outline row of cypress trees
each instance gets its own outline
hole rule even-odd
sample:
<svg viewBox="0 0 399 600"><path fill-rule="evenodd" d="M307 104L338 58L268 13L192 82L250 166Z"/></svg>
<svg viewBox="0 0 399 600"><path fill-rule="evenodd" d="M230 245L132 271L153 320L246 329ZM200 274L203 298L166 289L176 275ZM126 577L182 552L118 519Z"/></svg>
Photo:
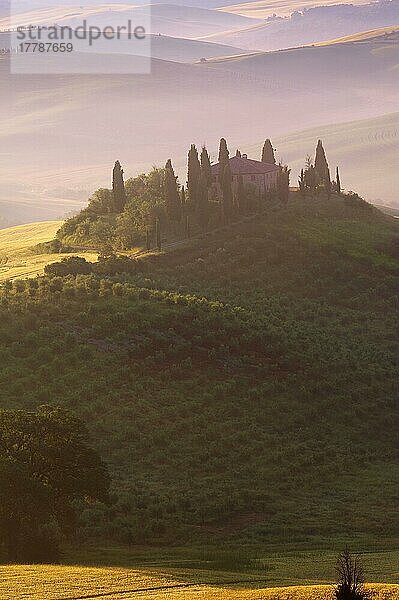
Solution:
<svg viewBox="0 0 399 600"><path fill-rule="evenodd" d="M207 148L203 146L200 155L196 146L192 144L188 153L187 172L187 187L180 187L170 158L166 163L164 170L164 180L163 189L166 217L175 234L182 220L185 224L185 232L188 237L190 227L189 218L194 219L201 230L205 231L215 207L211 193L213 181L211 162ZM230 163L230 154L226 140L222 138L219 145L218 161L219 165L218 175L219 193L218 203L219 217L223 223L229 223L234 213L244 205L246 192L242 177L238 177L238 186L233 190L233 180ZM330 196L332 189L341 193L340 175L337 167L336 181L332 182L328 163L322 141L318 140L314 162L309 156L299 179L299 187L304 196L309 189L312 193L323 188ZM122 167L117 160L113 170L113 199L115 211L119 213L123 211L127 200ZM280 172L278 177L276 195L282 203L288 202L290 185L290 168L280 163ZM265 163L276 164L275 152L271 142L268 138L263 145L261 159ZM157 238L160 238L160 222L156 224ZM238 150L236 156L242 156Z"/></svg>
<svg viewBox="0 0 399 600"><path fill-rule="evenodd" d="M323 190L327 193L329 198L333 190L339 194L342 192L339 167L336 168L336 180L332 182L330 170L322 140L318 140L314 161L312 161L311 157L307 155L305 168L301 170L301 173L298 182L301 193L305 196L309 190L312 193Z"/></svg>

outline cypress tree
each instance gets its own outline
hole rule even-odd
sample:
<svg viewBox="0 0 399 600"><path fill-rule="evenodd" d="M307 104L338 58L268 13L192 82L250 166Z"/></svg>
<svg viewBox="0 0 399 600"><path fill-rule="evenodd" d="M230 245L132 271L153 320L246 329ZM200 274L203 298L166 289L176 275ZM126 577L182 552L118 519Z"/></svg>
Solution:
<svg viewBox="0 0 399 600"><path fill-rule="evenodd" d="M270 164L276 164L275 156L274 154L274 150L271 142L270 139L267 139L264 144L262 152L262 162Z"/></svg>
<svg viewBox="0 0 399 600"><path fill-rule="evenodd" d="M156 242L158 251L161 251L162 249L162 243L161 228L160 221L159 217L157 217L155 223Z"/></svg>
<svg viewBox="0 0 399 600"><path fill-rule="evenodd" d="M219 163L219 176L220 184L222 185L223 183L225 168L229 163L229 152L226 141L223 137L220 141L219 151L219 155L218 159Z"/></svg>
<svg viewBox="0 0 399 600"><path fill-rule="evenodd" d="M247 208L246 205L246 197L244 185L243 180L243 176L239 174L238 178L237 193L237 203L240 213L245 214Z"/></svg>
<svg viewBox="0 0 399 600"><path fill-rule="evenodd" d="M114 205L116 212L122 212L125 206L126 202L126 194L124 180L123 175L124 173L119 161L116 161L113 171L113 178L112 185Z"/></svg>
<svg viewBox="0 0 399 600"><path fill-rule="evenodd" d="M171 160L169 159L166 164L165 169L164 194L166 210L169 219L173 224L180 222L181 218L181 204L177 182L177 178L175 175Z"/></svg>
<svg viewBox="0 0 399 600"><path fill-rule="evenodd" d="M236 157L237 157L241 158L242 156L241 152L238 148L236 152Z"/></svg>
<svg viewBox="0 0 399 600"><path fill-rule="evenodd" d="M148 252L151 248L151 241L149 228L147 226L146 231L146 248Z"/></svg>
<svg viewBox="0 0 399 600"><path fill-rule="evenodd" d="M289 199L290 174L291 172L287 165L280 165L280 171L278 176L277 185L277 191L279 199L283 204L287 204Z"/></svg>
<svg viewBox="0 0 399 600"><path fill-rule="evenodd" d="M200 178L198 190L197 205L197 209L198 221L200 225L202 230L205 231L209 221L209 207L208 188L208 184L206 176L203 171Z"/></svg>
<svg viewBox="0 0 399 600"><path fill-rule="evenodd" d="M182 215L185 215L186 213L186 195L185 188L186 187L182 186L180 196L181 209Z"/></svg>
<svg viewBox="0 0 399 600"><path fill-rule="evenodd" d="M201 167L198 156L198 152L196 146L192 143L188 156L188 165L187 188L191 204L195 206L197 198L198 187L201 174Z"/></svg>
<svg viewBox="0 0 399 600"><path fill-rule="evenodd" d="M309 154L306 158L306 168L304 172L304 180L306 189L309 189L312 195L313 195L317 186L318 180L315 168L310 157Z"/></svg>
<svg viewBox="0 0 399 600"><path fill-rule="evenodd" d="M340 195L342 190L341 186L340 175L338 166L337 165L336 172L336 190L339 195Z"/></svg>
<svg viewBox="0 0 399 600"><path fill-rule="evenodd" d="M222 202L223 216L225 221L229 222L232 212L233 201L232 182L232 176L229 161L224 166L222 176L221 186L222 190Z"/></svg>
<svg viewBox="0 0 399 600"><path fill-rule="evenodd" d="M207 187L210 188L212 184L212 174L210 158L207 150L205 146L203 146L201 154L201 169L202 173L205 177Z"/></svg>
<svg viewBox="0 0 399 600"><path fill-rule="evenodd" d="M303 197L306 197L306 184L305 173L304 169L302 169L298 180L299 188L300 192Z"/></svg>
<svg viewBox="0 0 399 600"><path fill-rule="evenodd" d="M316 151L315 161L314 165L317 177L321 185L327 186L331 181L329 166L326 157L325 151L321 140L318 140Z"/></svg>

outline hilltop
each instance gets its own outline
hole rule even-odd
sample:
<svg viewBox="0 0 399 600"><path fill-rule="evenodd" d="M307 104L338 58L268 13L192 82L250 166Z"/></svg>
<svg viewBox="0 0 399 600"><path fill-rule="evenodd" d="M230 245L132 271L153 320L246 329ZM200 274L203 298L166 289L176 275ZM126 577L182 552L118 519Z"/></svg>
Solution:
<svg viewBox="0 0 399 600"><path fill-rule="evenodd" d="M365 203L344 197L304 202L294 193L288 205L197 239L173 251L136 260L135 274L109 277L97 275L18 281L3 288L0 346L3 407L30 407L49 402L72 408L87 422L93 442L110 466L114 479L114 507L94 507L85 511L85 536L104 536L120 543L179 542L230 538L265 544L295 543L333 546L348 541L357 546L389 547L396 534L395 497L398 481L397 457L395 446L397 411L397 339L393 332L396 326L398 257L397 252L398 223Z"/></svg>

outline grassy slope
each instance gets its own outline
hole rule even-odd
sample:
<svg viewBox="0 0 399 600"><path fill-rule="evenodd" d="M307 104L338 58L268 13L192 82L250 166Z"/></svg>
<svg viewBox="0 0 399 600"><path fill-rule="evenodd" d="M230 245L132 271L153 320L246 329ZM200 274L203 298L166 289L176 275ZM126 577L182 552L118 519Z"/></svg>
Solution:
<svg viewBox="0 0 399 600"><path fill-rule="evenodd" d="M376 211L344 206L341 200L305 204L297 199L287 207L179 251L141 262L142 272L127 283L89 278L14 286L3 302L1 330L2 405L31 407L44 402L61 403L78 411L88 423L95 443L110 464L120 498L114 510L90 510L85 516L91 528L124 541L215 539L228 536L253 543L341 545L347 540L360 547L389 545L396 534L395 497L399 472L395 460L396 379L397 342L394 333L397 305L393 238L398 223Z"/></svg>
<svg viewBox="0 0 399 600"><path fill-rule="evenodd" d="M33 223L26 225L12 227L0 230L0 281L11 279L37 275L42 273L45 265L59 260L59 254L36 254L31 250L34 246L48 241L54 238L56 232L60 227L63 221L48 221L50 222ZM95 260L96 255L92 253L81 254L89 260Z"/></svg>

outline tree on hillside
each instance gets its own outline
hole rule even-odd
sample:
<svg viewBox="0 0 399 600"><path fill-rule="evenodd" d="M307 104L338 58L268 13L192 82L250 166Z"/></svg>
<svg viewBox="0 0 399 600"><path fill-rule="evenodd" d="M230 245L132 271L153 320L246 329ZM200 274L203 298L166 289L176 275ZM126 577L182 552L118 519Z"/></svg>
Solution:
<svg viewBox="0 0 399 600"><path fill-rule="evenodd" d="M108 499L109 479L106 468L97 454L87 443L87 431L80 420L64 409L47 406L41 406L34 412L22 410L0 410L0 537L4 542L8 560L18 562L55 561L58 556L57 540L53 532L59 529L66 532L73 530L77 518L75 501L85 502Z"/></svg>
<svg viewBox="0 0 399 600"><path fill-rule="evenodd" d="M262 152L262 162L270 164L275 164L276 162L275 158L274 149L270 140L271 139L267 139L264 144Z"/></svg>
<svg viewBox="0 0 399 600"><path fill-rule="evenodd" d="M336 192L340 195L342 190L341 185L340 175L339 171L339 167L337 165L336 172Z"/></svg>
<svg viewBox="0 0 399 600"><path fill-rule="evenodd" d="M331 181L329 166L326 157L325 151L321 140L318 140L316 151L315 161L314 166L318 180L320 184L326 187Z"/></svg>
<svg viewBox="0 0 399 600"><path fill-rule="evenodd" d="M124 173L119 161L116 161L113 171L113 178L112 187L114 202L116 212L122 212L125 206L126 202L126 194L123 174Z"/></svg>
<svg viewBox="0 0 399 600"><path fill-rule="evenodd" d="M126 249L130 248L139 242L145 236L148 229L152 230L155 219L159 217L165 218L165 206L164 191L165 169L153 168L151 172L147 174L142 174L134 178L127 180L125 185L127 197L127 202L124 210L121 214L117 216L116 222L115 239L117 240L119 248Z"/></svg>
<svg viewBox="0 0 399 600"><path fill-rule="evenodd" d="M88 213L98 215L105 215L114 212L115 208L114 197L112 190L101 188L96 190L90 198L89 203L87 209L86 209Z"/></svg>
<svg viewBox="0 0 399 600"><path fill-rule="evenodd" d="M298 180L298 184L300 192L303 198L307 197L306 196L306 187L307 189L306 182L305 173L304 169L301 169L301 172Z"/></svg>
<svg viewBox="0 0 399 600"><path fill-rule="evenodd" d="M231 170L229 162L224 165L221 183L222 195L222 212L224 221L228 223L230 220L232 214L233 200L232 181L232 177Z"/></svg>
<svg viewBox="0 0 399 600"><path fill-rule="evenodd" d="M207 150L205 146L203 146L201 154L201 169L202 173L205 177L206 182L208 189L211 187L212 183L212 176L211 163L209 155Z"/></svg>
<svg viewBox="0 0 399 600"><path fill-rule="evenodd" d="M338 578L338 582L334 592L336 600L366 600L368 595L364 588L364 570L358 558L352 556L347 547L337 558L336 569Z"/></svg>
<svg viewBox="0 0 399 600"><path fill-rule="evenodd" d="M201 174L201 167L196 146L192 143L188 156L188 166L187 185L187 189L191 205L195 207L197 199L197 195L199 182Z"/></svg>
<svg viewBox="0 0 399 600"><path fill-rule="evenodd" d="M289 199L290 175L291 171L287 165L280 165L280 169L277 180L277 192L279 200L284 204L287 204Z"/></svg>
<svg viewBox="0 0 399 600"><path fill-rule="evenodd" d="M238 209L241 214L245 214L246 210L247 210L246 193L245 186L244 188L243 176L240 174L238 177L236 196Z"/></svg>
<svg viewBox="0 0 399 600"><path fill-rule="evenodd" d="M204 232L206 230L209 220L209 197L208 184L207 179L205 173L202 173L200 178L198 191L197 206L197 211L198 221L201 228Z"/></svg>
<svg viewBox="0 0 399 600"><path fill-rule="evenodd" d="M169 159L166 164L165 169L164 194L166 211L166 212L170 222L175 225L177 223L181 221L181 203L177 181L177 177L175 175L171 160Z"/></svg>
<svg viewBox="0 0 399 600"><path fill-rule="evenodd" d="M182 215L183 217L186 213L186 194L185 187L183 186L181 187L180 196L180 200Z"/></svg>
<svg viewBox="0 0 399 600"><path fill-rule="evenodd" d="M316 189L318 182L316 171L311 158L309 155L306 158L306 165L304 173L304 180L306 188L310 191L313 196Z"/></svg>
<svg viewBox="0 0 399 600"><path fill-rule="evenodd" d="M236 151L236 157L241 158L242 156L241 152L238 148Z"/></svg>
<svg viewBox="0 0 399 600"><path fill-rule="evenodd" d="M223 137L220 141L218 161L219 163L219 181L222 186L225 175L225 168L229 163L229 152L226 141Z"/></svg>

